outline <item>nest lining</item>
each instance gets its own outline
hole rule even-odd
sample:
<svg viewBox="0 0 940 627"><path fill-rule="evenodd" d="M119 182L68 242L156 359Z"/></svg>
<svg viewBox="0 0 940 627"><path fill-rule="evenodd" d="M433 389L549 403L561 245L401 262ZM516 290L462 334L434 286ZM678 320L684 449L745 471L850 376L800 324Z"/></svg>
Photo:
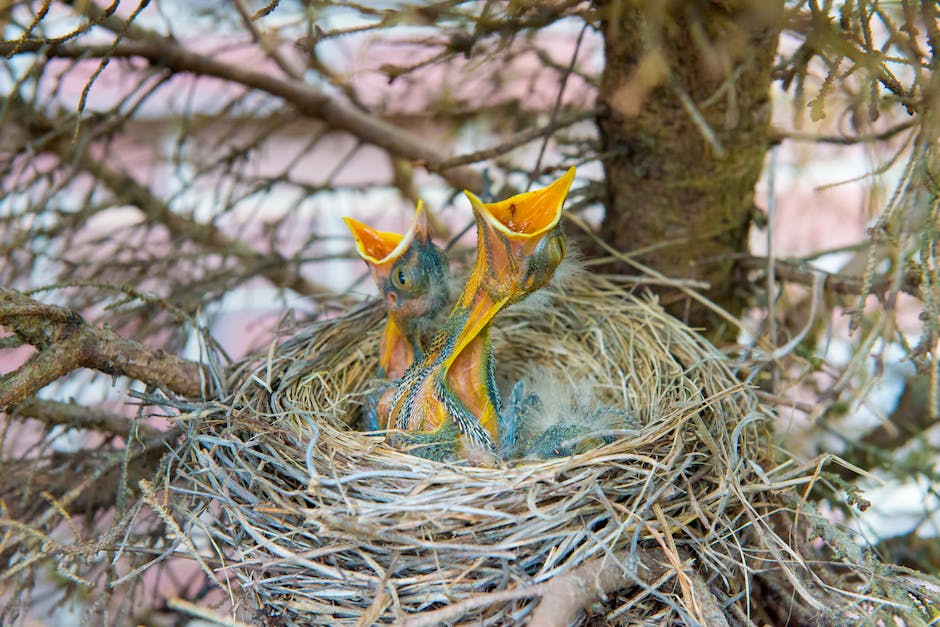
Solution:
<svg viewBox="0 0 940 627"><path fill-rule="evenodd" d="M383 313L376 302L317 324L245 362L231 379L238 383L227 402L208 406L190 425L190 437L177 455L178 517L194 536L204 531L228 574L231 592L259 617L277 624L367 624L374 622L470 621L476 624L506 624L528 620L540 600L529 591L540 591L582 568L614 568L626 583L590 608L595 620L687 624L720 615L733 624L747 622L752 574L760 570L790 584L811 612L848 611L851 601L824 586L779 525L788 507L777 495L785 486L804 483L805 470L789 462L775 465L764 425L766 417L752 393L737 381L718 352L654 304L597 275L584 274L533 305L520 304L497 317L493 335L498 375L504 386L537 366L594 382L604 402L621 405L642 424L637 433L576 456L547 461L525 461L489 468L434 462L392 449L381 438L351 430L360 402L373 384Z"/></svg>

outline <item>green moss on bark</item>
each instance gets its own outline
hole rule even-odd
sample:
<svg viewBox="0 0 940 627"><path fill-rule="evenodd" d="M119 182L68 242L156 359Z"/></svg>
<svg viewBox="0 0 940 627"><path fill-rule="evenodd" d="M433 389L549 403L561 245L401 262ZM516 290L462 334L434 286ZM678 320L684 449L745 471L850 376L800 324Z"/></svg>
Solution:
<svg viewBox="0 0 940 627"><path fill-rule="evenodd" d="M608 203L601 236L624 252L644 250L638 259L669 276L705 280L713 287L706 295L734 314L740 313L742 303L735 289L735 255L746 250L755 190L769 143L771 69L781 24L783 0L754 0L735 2L598 2L605 39L606 64L599 99L606 111L598 120L604 141ZM719 336L722 325L708 310L676 293L663 292L663 301L674 314Z"/></svg>

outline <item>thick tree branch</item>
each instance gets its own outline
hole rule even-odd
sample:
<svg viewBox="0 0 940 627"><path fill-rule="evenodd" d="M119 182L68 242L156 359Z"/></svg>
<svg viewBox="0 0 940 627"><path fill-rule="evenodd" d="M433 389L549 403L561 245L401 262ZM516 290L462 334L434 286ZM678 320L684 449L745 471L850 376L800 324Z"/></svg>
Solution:
<svg viewBox="0 0 940 627"><path fill-rule="evenodd" d="M46 56L74 59L97 58L140 58L175 72L210 76L256 89L280 98L292 105L303 115L325 121L332 127L349 132L364 142L374 145L439 175L458 189L466 189L478 194L483 192L483 177L478 171L465 167L445 167L445 156L431 147L431 143L302 82L287 80L244 65L229 63L188 50L172 40L155 41L152 37L138 41L123 41L117 45L83 46L71 44L54 44L33 40L0 43L0 55L43 52Z"/></svg>
<svg viewBox="0 0 940 627"><path fill-rule="evenodd" d="M81 348L81 340L73 337L58 343L52 348L41 350L14 371L0 377L0 409L23 401L44 387L82 366Z"/></svg>
<svg viewBox="0 0 940 627"><path fill-rule="evenodd" d="M60 308L41 304L14 290L0 287L0 323L40 351L15 371L0 378L0 408L6 408L20 403L49 383L78 367L92 368L111 375L123 375L192 398L204 396L203 382L209 380L203 365L167 353L163 350L124 338L108 329L98 329L84 321L79 315Z"/></svg>

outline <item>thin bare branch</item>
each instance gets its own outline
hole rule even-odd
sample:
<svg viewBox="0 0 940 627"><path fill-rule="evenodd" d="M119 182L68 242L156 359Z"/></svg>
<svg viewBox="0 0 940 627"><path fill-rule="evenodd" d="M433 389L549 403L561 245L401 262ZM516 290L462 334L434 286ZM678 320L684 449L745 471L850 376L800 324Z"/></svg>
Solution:
<svg viewBox="0 0 940 627"><path fill-rule="evenodd" d="M456 188L482 193L483 177L479 172L465 167L443 167L446 157L425 140L302 82L283 79L249 67L226 62L188 50L172 40L152 41L126 41L116 45L88 46L73 44L50 45L43 41L3 42L0 46L0 54L40 52L47 56L77 59L110 57L115 58L142 58L172 71L215 77L262 91L280 98L292 105L303 115L323 120L333 127L349 132L366 143L372 144L441 176Z"/></svg>
<svg viewBox="0 0 940 627"><path fill-rule="evenodd" d="M773 131L772 141L776 143L786 140L815 143L842 145L846 146L876 142L889 141L901 133L916 126L918 119L912 118L879 132L862 134L852 136L844 135L824 135L786 131L778 129Z"/></svg>
<svg viewBox="0 0 940 627"><path fill-rule="evenodd" d="M164 225L176 240L188 240L201 246L208 252L217 252L234 256L249 273L256 273L268 279L275 286L291 289L300 295L318 297L333 296L333 291L307 279L300 274L296 264L276 252L264 253L255 249L248 243L225 234L216 224L199 222L172 210L167 204L129 174L94 158L86 152L78 159L74 153L76 147L72 142L64 140L57 132L60 127L53 120L40 116L38 112L26 108L17 98L6 101L21 116L20 120L28 125L33 135L48 141L38 141L34 149L52 150L64 160L73 163L93 176L111 191L117 199L138 208L149 221Z"/></svg>
<svg viewBox="0 0 940 627"><path fill-rule="evenodd" d="M126 439L131 436L132 424L131 418L97 407L88 407L79 404L33 398L29 398L11 408L9 414L11 418L37 420L49 426L59 425L78 429L110 433ZM138 438L148 440L159 435L159 431L146 424L137 424Z"/></svg>
<svg viewBox="0 0 940 627"><path fill-rule="evenodd" d="M593 119L602 109L596 108L592 110L572 112L558 115L556 119L541 127L524 130L506 139L495 146L463 155L459 155L442 161L439 165L442 169L450 168L505 156L511 150L542 137L548 136L558 130L586 120Z"/></svg>
<svg viewBox="0 0 940 627"><path fill-rule="evenodd" d="M861 277L855 277L821 271L810 267L799 261L780 259L773 260L774 275L781 280L810 286L814 285L814 277L818 274L824 274L823 289L834 293L848 295L860 295L864 288L864 283ZM740 268L747 270L766 270L768 262L765 257L757 256L748 256L738 261ZM912 295L919 296L920 288L919 278L913 274L909 274L904 277L900 290ZM890 276L874 281L869 287L868 294L884 295L891 287Z"/></svg>

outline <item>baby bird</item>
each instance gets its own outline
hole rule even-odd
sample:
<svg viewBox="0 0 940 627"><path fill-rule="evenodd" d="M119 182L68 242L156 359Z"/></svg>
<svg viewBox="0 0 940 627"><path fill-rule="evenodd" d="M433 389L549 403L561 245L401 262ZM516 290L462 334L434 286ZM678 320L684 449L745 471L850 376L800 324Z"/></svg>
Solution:
<svg viewBox="0 0 940 627"><path fill-rule="evenodd" d="M366 263L388 311L388 316L380 344L378 376L392 380L400 379L413 362L422 358L424 353L424 339L437 316L443 312L448 300L449 271L445 253L431 241L431 232L423 202L419 201L412 224L403 235L376 230L352 218L344 217L345 222L354 235L357 252ZM381 419L380 399L371 399L367 404L366 430L376 430L386 426Z"/></svg>
<svg viewBox="0 0 940 627"><path fill-rule="evenodd" d="M557 375L539 368L513 387L511 408L505 413L501 447L501 454L507 458L532 458L549 459L579 454L613 441L615 436L636 428L638 422L623 409L600 404L594 396L595 383L588 379L572 382L560 379Z"/></svg>
<svg viewBox="0 0 940 627"><path fill-rule="evenodd" d="M571 414L524 440L520 457L547 459L576 455L612 442L616 439L612 432L624 431L636 423L625 411L607 407L602 407L587 411L574 409Z"/></svg>
<svg viewBox="0 0 940 627"><path fill-rule="evenodd" d="M576 172L572 167L564 176L545 188L517 195L503 201L484 204L473 194L466 192L473 208L477 229L477 258L461 296L441 330L434 338L425 356L407 371L393 398L389 424L412 435L408 440L429 445L430 451L423 455L437 458L459 455L472 461L486 461L497 454L501 405L496 384L490 337L490 325L498 312L547 284L565 255L566 245L559 224L563 204Z"/></svg>

